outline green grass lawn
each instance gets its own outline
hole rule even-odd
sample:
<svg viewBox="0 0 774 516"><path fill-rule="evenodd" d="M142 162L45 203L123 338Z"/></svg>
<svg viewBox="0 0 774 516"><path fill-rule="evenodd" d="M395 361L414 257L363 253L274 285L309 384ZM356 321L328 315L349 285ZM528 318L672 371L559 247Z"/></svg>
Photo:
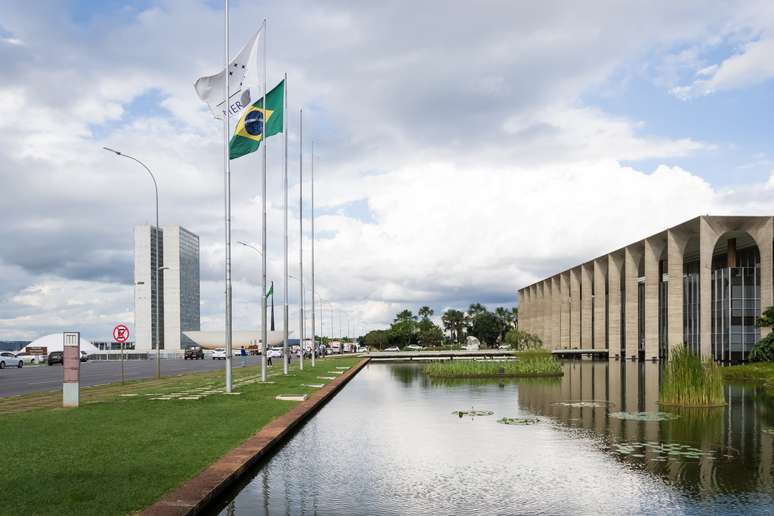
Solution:
<svg viewBox="0 0 774 516"><path fill-rule="evenodd" d="M724 367L721 368L725 382L748 383L764 383L769 390L774 390L774 363L768 362L760 362Z"/></svg>
<svg viewBox="0 0 774 516"><path fill-rule="evenodd" d="M212 394L198 400L151 400L158 394L189 392L193 389L222 389L223 372L193 374L160 381L154 380L135 382L125 388L134 397L121 397L118 390L113 396L95 400L76 409L40 409L22 412L0 413L0 433L3 445L1 493L3 514L99 515L124 514L142 509L197 473L256 432L273 419L294 407L297 403L274 400L275 395L310 393L317 389L301 385L329 383L317 376L338 376L327 373L338 367L355 365L361 358L346 357L320 360L314 368L306 361L304 371L299 371L296 362L286 378L277 365L270 369L270 384L242 384L234 389L239 395ZM244 381L259 375L259 368L235 368L235 381ZM16 397L16 402L24 402L24 397Z"/></svg>

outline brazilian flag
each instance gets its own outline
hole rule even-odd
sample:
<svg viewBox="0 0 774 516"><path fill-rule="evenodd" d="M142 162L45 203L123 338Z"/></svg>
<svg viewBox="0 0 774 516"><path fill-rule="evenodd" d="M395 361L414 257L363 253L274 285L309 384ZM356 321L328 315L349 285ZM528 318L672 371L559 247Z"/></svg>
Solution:
<svg viewBox="0 0 774 516"><path fill-rule="evenodd" d="M229 147L229 155L232 160L258 150L260 143L263 139L264 125L266 138L283 132L284 112L284 80L266 94L266 110L263 106L263 96L244 110L235 128Z"/></svg>

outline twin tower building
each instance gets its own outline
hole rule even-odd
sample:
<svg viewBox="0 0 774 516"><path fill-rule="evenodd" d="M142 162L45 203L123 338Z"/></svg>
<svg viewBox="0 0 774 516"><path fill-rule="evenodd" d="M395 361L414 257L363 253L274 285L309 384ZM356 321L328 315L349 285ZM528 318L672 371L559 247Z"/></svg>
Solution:
<svg viewBox="0 0 774 516"><path fill-rule="evenodd" d="M770 329L756 326L756 320L764 310L774 304L773 266L774 236L774 219L770 216L700 216L556 274L519 290L519 311L521 328L540 337L547 349L584 349L607 351L609 358L663 360L675 346L684 344L694 352L724 362L745 360L754 344Z"/></svg>
<svg viewBox="0 0 774 516"><path fill-rule="evenodd" d="M134 228L134 289L135 311L135 351L148 351L158 349L170 352L180 351L193 343L182 332L200 330L200 257L199 237L181 226L171 225L161 226L157 234L156 226L141 225ZM158 332L156 332L156 310L159 306L158 321Z"/></svg>

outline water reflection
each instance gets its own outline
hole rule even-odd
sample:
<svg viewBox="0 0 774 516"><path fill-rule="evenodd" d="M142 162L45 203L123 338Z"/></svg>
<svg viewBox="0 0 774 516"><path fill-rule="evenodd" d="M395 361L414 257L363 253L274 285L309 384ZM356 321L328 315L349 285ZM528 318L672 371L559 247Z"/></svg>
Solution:
<svg viewBox="0 0 774 516"><path fill-rule="evenodd" d="M519 384L518 404L530 412L547 416L569 428L599 440L602 449L607 450L620 461L641 466L692 494L742 493L752 491L773 493L772 477L773 470L772 437L764 431L774 425L772 401L758 386L726 385L727 407L704 409L671 407L659 408L658 393L663 367L653 363L575 361L564 365L565 374L560 385ZM634 421L617 419L608 415L612 411L639 412L656 412L660 410L669 412L679 417L668 421ZM663 443L681 443L689 451L682 453L664 453ZM634 443L642 453L619 453L620 443ZM566 403L577 400L601 400L608 403ZM702 450L699 458L691 450Z"/></svg>
<svg viewBox="0 0 774 516"><path fill-rule="evenodd" d="M509 514L513 513L596 514L708 513L769 514L772 501L773 435L765 432L773 426L773 401L753 386L727 386L728 406L710 410L663 409L680 416L672 421L637 421L612 418L610 412L656 412L661 371L658 364L578 361L565 363L562 379L475 381L430 380L423 372L421 364L370 364L256 473L254 478L221 507L221 514ZM497 424L500 418L538 418L536 425ZM453 411L492 410L493 416L459 418Z"/></svg>

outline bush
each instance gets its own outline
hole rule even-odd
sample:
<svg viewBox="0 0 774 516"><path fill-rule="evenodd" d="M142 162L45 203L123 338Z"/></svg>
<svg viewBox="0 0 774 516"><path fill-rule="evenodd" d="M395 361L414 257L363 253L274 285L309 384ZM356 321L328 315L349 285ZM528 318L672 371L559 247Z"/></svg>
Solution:
<svg viewBox="0 0 774 516"><path fill-rule="evenodd" d="M542 348L543 344L541 340L538 336L516 328L507 332L505 336L505 343L515 350L526 350Z"/></svg>
<svg viewBox="0 0 774 516"><path fill-rule="evenodd" d="M722 375L719 367L710 359L703 359L699 356L690 352L684 344L670 351L660 394L660 402L664 404L688 406L715 406L725 404Z"/></svg>
<svg viewBox="0 0 774 516"><path fill-rule="evenodd" d="M505 361L485 360L452 360L444 362L435 362L425 366L425 371L430 377L453 378L517 377L561 376L563 374L560 362L549 352L541 349L516 353L516 360Z"/></svg>
<svg viewBox="0 0 774 516"><path fill-rule="evenodd" d="M756 343L749 354L749 360L753 362L774 362L774 332L771 332Z"/></svg>

